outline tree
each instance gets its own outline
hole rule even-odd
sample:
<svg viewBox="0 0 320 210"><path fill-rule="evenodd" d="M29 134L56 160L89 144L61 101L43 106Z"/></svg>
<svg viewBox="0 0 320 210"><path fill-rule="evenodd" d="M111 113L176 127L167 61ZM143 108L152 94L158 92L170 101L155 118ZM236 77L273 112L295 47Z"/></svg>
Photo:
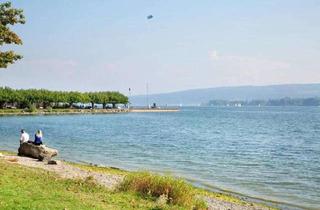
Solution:
<svg viewBox="0 0 320 210"><path fill-rule="evenodd" d="M68 92L67 95L67 101L69 105L69 106L71 109L74 103L85 102L83 101L88 99L86 98L84 98L84 94L81 93L76 91L70 91L72 92Z"/></svg>
<svg viewBox="0 0 320 210"><path fill-rule="evenodd" d="M99 97L99 101L102 105L104 110L106 107L107 103L109 103L109 99L110 93L108 92L100 92L98 93Z"/></svg>
<svg viewBox="0 0 320 210"><path fill-rule="evenodd" d="M22 41L17 34L12 31L11 32L10 26L12 26L16 24L24 24L25 22L25 18L23 14L23 10L17 9L11 7L11 2L7 2L5 3L1 3L0 6L0 46L4 45L5 44L14 44L21 45ZM22 58L22 56L17 54L16 55L14 51L9 51L1 52L0 50L0 68L7 68L7 66Z"/></svg>
<svg viewBox="0 0 320 210"><path fill-rule="evenodd" d="M11 88L6 87L4 88L0 88L0 108L4 108L6 104L10 102L11 100L11 98L13 91Z"/></svg>
<svg viewBox="0 0 320 210"><path fill-rule="evenodd" d="M116 108L116 104L127 104L128 102L128 97L127 97L122 94L118 92L111 92L109 97L109 101L112 105L113 108Z"/></svg>
<svg viewBox="0 0 320 210"><path fill-rule="evenodd" d="M94 107L95 103L99 103L99 97L97 93L95 92L90 92L87 94L90 100L92 110L93 108L94 110Z"/></svg>

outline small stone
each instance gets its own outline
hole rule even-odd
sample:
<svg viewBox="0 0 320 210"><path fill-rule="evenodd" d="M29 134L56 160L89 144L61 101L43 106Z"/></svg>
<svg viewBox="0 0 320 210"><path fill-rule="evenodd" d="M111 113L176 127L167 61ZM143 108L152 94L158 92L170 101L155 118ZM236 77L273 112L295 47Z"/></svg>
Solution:
<svg viewBox="0 0 320 210"><path fill-rule="evenodd" d="M49 160L48 163L50 165L57 165L59 163L55 160Z"/></svg>

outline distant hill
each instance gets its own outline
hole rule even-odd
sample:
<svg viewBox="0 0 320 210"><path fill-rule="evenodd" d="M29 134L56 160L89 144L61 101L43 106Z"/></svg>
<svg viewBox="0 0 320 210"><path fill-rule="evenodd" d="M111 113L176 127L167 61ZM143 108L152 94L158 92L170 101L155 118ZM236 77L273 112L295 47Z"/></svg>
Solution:
<svg viewBox="0 0 320 210"><path fill-rule="evenodd" d="M187 105L198 105L202 103L206 103L211 100L255 100L262 99L260 100L277 99L286 97L297 98L320 97L320 84L287 84L285 85L255 86L222 87L201 89L195 89L175 92L169 93L157 94L149 95L149 100L150 104L154 102L160 105L180 105L178 104ZM146 95L139 95L137 96L133 96L129 99L133 105L146 105Z"/></svg>

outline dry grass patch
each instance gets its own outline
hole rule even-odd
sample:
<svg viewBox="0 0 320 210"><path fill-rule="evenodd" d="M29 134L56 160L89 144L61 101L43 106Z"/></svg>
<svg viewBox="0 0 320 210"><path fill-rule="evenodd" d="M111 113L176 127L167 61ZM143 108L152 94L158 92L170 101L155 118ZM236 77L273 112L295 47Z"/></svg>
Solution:
<svg viewBox="0 0 320 210"><path fill-rule="evenodd" d="M191 209L207 209L205 202L196 198L196 192L193 187L184 180L171 177L172 176L162 176L154 174L147 172L139 172L126 175L124 179L118 188L121 191L129 191L138 193L144 197L149 198L156 200L159 205L169 204L182 206Z"/></svg>
<svg viewBox="0 0 320 210"><path fill-rule="evenodd" d="M7 161L12 162L18 162L18 158L12 157L14 158L8 158Z"/></svg>

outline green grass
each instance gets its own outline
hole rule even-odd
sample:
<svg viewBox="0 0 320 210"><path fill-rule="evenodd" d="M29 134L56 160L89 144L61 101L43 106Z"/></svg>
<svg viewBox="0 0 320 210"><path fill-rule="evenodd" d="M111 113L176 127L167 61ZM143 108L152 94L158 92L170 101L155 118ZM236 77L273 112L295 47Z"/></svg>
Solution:
<svg viewBox="0 0 320 210"><path fill-rule="evenodd" d="M4 150L0 150L0 153L4 155L17 155L17 153L10 151Z"/></svg>
<svg viewBox="0 0 320 210"><path fill-rule="evenodd" d="M66 162L65 163L84 170L124 176L124 180L115 191L111 191L103 187L98 185L91 178L84 181L59 179L56 174L39 169L28 168L14 163L15 161L8 162L0 158L0 209L148 209L159 210L182 209L206 209L206 205L203 201L199 200L199 196L206 196L241 205L251 205L251 203L231 195L224 193L210 192L193 186L183 180L168 176L162 176L146 172L130 172L114 168ZM16 153L0 150L3 155L16 155ZM255 204L260 205L266 207L262 204Z"/></svg>
<svg viewBox="0 0 320 210"><path fill-rule="evenodd" d="M23 109L0 109L0 114L9 114L22 113Z"/></svg>
<svg viewBox="0 0 320 210"><path fill-rule="evenodd" d="M10 163L0 159L0 209L6 210L13 209L19 210L26 209L98 209L129 209L159 209L169 210L174 209L188 209L176 205L160 204L151 199L146 199L133 192L112 192L103 187L96 184L91 178L84 181L76 180L69 180L57 178L55 174L39 169L34 169L21 166L14 163Z"/></svg>
<svg viewBox="0 0 320 210"><path fill-rule="evenodd" d="M101 167L92 165L75 163L69 162L64 162L66 163L84 170L92 171L102 173L128 176L125 180L126 183L122 183L122 188L124 184L125 185L128 185L128 183L128 182L132 182L133 176L138 176L135 178L142 179L144 176L144 172L141 173L125 171L125 170L118 169L107 167ZM193 190L197 193L195 194L210 197L216 199L218 199L236 204L243 205L250 205L251 203L247 201L243 200L228 193L212 192L199 188L192 186ZM261 203L256 203L256 205L266 207L272 210L275 210L276 208L269 207ZM167 181L172 179L172 177L168 176L165 179L163 176L163 181L167 182ZM126 189L121 189L128 192L129 188L130 187L126 186ZM159 194L154 197L159 197ZM158 180L158 176L154 176L157 178ZM146 171L147 176L149 175Z"/></svg>

